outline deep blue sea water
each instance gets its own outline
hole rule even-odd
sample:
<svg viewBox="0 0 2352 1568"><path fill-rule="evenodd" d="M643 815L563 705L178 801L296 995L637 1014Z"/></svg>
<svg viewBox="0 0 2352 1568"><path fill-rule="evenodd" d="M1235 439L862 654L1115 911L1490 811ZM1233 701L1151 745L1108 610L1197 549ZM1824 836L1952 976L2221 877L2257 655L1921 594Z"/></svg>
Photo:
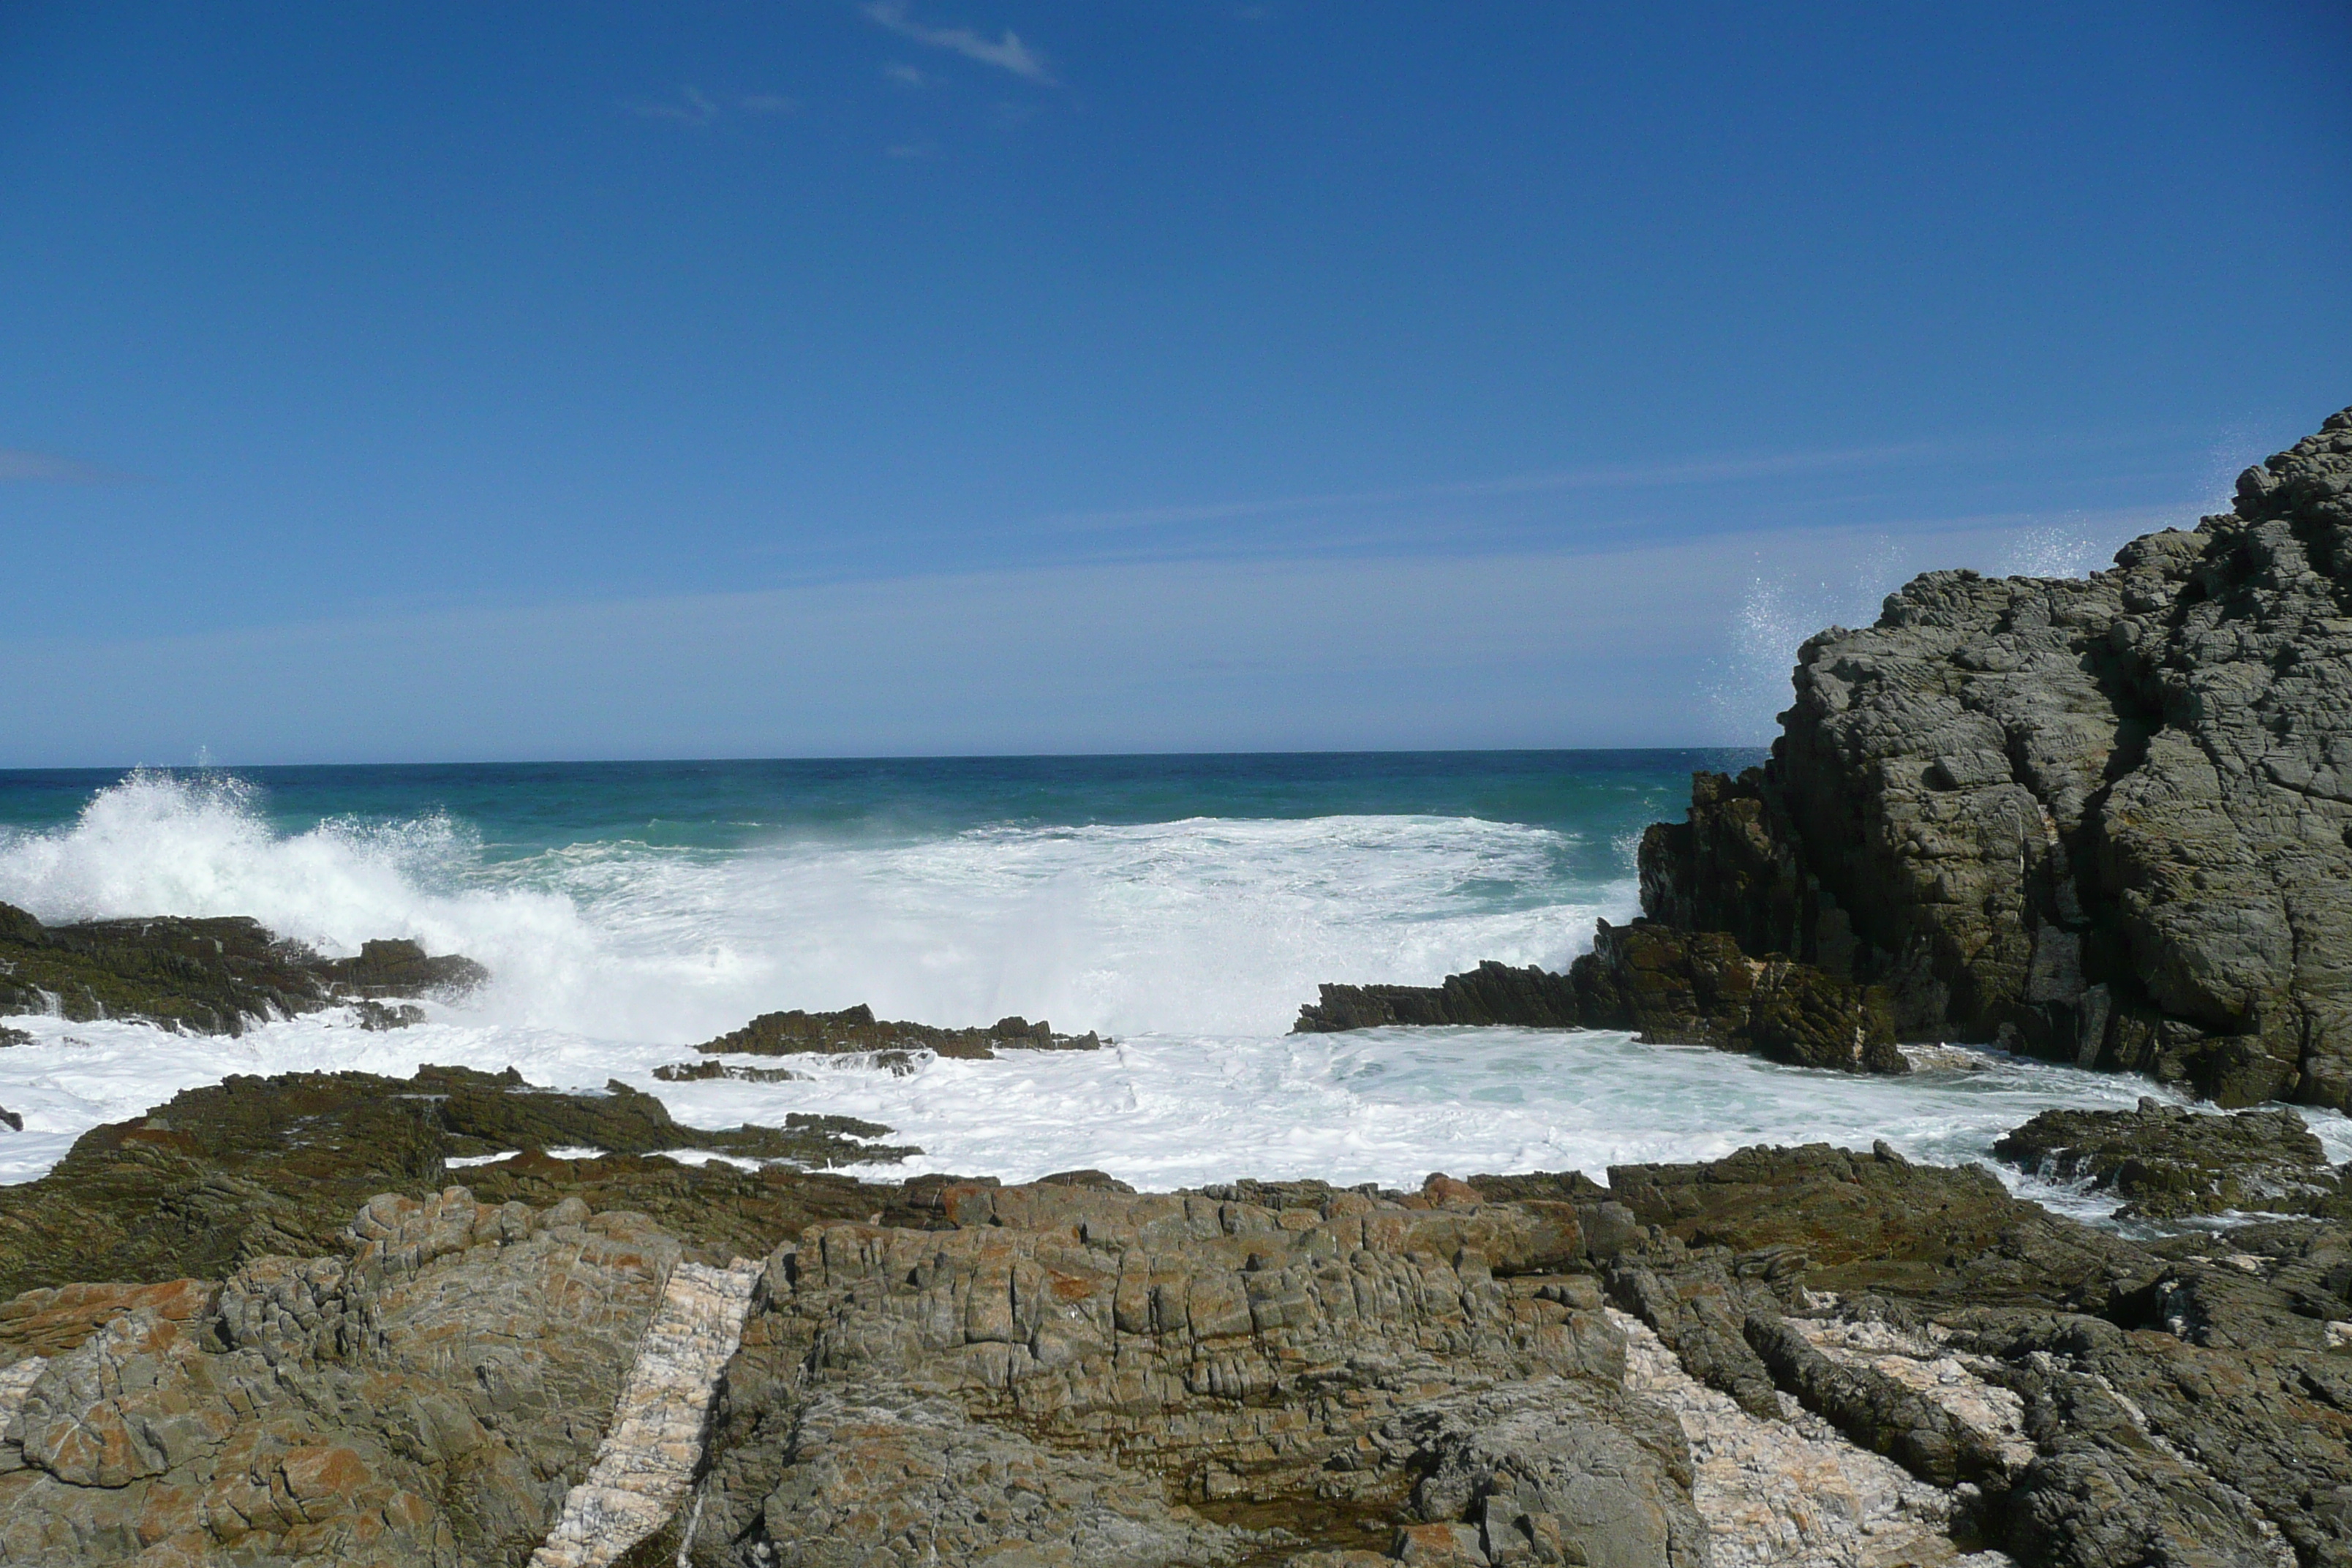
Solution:
<svg viewBox="0 0 2352 1568"><path fill-rule="evenodd" d="M836 1110L883 1122L927 1151L916 1166L1017 1178L1087 1165L1156 1185L1250 1173L1412 1182L1429 1170L1601 1169L1612 1160L1708 1157L1752 1142L1888 1140L1926 1159L1980 1154L2000 1131L2050 1104L2129 1104L2146 1083L1959 1053L1912 1079L1871 1082L1591 1032L1402 1030L1297 1037L1286 1029L1321 981L1429 983L1486 958L1560 968L1589 945L1594 921L1634 914L1633 847L1646 823L1680 816L1693 769L1742 767L1759 752L1707 751L1083 757L326 767L160 773L0 773L0 897L51 921L151 913L247 915L330 952L398 935L485 962L494 980L473 997L429 1003L425 1026L372 1035L340 1012L276 1023L233 1040L169 1037L141 1025L14 1018L37 1042L0 1053L0 1103L26 1117L24 1133L0 1137L0 1180L37 1174L81 1131L229 1072L350 1066L404 1075L424 1061L520 1068L536 1083L593 1088L616 1078L660 1094L689 1127ZM856 1058L814 1063L797 1082L662 1084L652 1069L763 1010L863 1004L887 1016L964 1026L1015 1014L1115 1037L1104 1052L919 1063L907 1074Z"/></svg>

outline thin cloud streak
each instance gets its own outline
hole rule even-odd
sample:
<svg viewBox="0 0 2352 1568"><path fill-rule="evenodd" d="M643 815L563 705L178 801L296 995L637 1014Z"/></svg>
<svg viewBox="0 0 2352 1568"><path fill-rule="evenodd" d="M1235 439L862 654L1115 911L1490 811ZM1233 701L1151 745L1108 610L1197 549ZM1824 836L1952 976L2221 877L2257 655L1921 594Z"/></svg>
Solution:
<svg viewBox="0 0 2352 1568"><path fill-rule="evenodd" d="M861 8L867 18L897 34L929 47L946 49L972 60L1000 68L1041 85L1057 85L1040 55L1023 43L1011 29L1005 29L1000 40L992 42L968 26L931 27L910 18L905 0L871 0Z"/></svg>
<svg viewBox="0 0 2352 1568"><path fill-rule="evenodd" d="M709 124L720 114L720 106L690 85L682 89L682 103L669 103L638 100L626 101L624 106L628 111L642 118L666 120L698 128Z"/></svg>
<svg viewBox="0 0 2352 1568"><path fill-rule="evenodd" d="M1751 457L1725 457L1669 465L1601 467L1398 489L1224 502L1054 514L1039 521L1045 526L1074 530L1135 528L1276 515L1304 510L1374 507L1470 497L1521 495L1582 489L1647 489L1780 476L1958 456L1962 448L1951 443L1914 443L1888 447Z"/></svg>
<svg viewBox="0 0 2352 1568"><path fill-rule="evenodd" d="M135 483L143 482L138 476L124 474L51 454L22 449L0 449L0 481L49 482L84 485Z"/></svg>

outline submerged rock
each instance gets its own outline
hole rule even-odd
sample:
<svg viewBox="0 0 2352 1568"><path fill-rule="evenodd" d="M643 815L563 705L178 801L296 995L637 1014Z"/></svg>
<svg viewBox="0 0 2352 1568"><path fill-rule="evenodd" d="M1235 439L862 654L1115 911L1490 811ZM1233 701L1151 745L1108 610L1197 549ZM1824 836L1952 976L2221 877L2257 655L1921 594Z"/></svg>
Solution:
<svg viewBox="0 0 2352 1568"><path fill-rule="evenodd" d="M743 1026L695 1047L704 1053L793 1054L904 1054L924 1049L950 1058L993 1059L997 1049L1096 1049L1103 1043L1092 1031L1082 1036L1056 1035L1044 1020L1033 1025L1016 1015L985 1028L948 1029L911 1023L877 1020L870 1007L861 1005L839 1012L815 1013L793 1010L761 1015Z"/></svg>
<svg viewBox="0 0 2352 1568"><path fill-rule="evenodd" d="M408 1009L370 1009L374 998L448 995L472 988L488 978L485 968L455 954L429 958L419 944L406 940L368 941L356 957L330 961L300 944L275 938L257 922L245 918L119 920L47 926L22 910L0 903L0 1014L57 1013L70 1020L131 1019L198 1033L236 1035L254 1023L360 1000L363 1027L384 1027L409 1021Z"/></svg>
<svg viewBox="0 0 2352 1568"><path fill-rule="evenodd" d="M2080 1181L2126 1199L2123 1217L2165 1219L2244 1210L2287 1214L2336 1213L2345 1208L2341 1173L2330 1166L2318 1139L2294 1110L2283 1109L2224 1114L2199 1114L2145 1097L2134 1111L2053 1110L2042 1113L1996 1142L1993 1153L2006 1162L2055 1181Z"/></svg>

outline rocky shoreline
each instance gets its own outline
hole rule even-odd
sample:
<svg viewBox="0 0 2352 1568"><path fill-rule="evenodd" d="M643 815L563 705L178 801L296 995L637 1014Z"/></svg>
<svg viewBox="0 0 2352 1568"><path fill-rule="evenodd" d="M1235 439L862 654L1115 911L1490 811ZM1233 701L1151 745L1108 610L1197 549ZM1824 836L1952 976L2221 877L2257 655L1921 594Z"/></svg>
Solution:
<svg viewBox="0 0 2352 1568"><path fill-rule="evenodd" d="M1255 1182L1143 1194L1092 1172L1014 1187L940 1176L866 1183L770 1163L755 1173L639 1153L556 1159L538 1146L643 1117L625 1099L530 1093L499 1075L437 1075L405 1083L311 1074L226 1086L245 1134L195 1147L136 1137L166 1115L88 1134L56 1178L8 1190L0 1245L13 1299L0 1303L0 1563L1179 1563L1367 1568L1373 1563L2340 1563L2352 1554L2352 1205L2324 1167L2301 1216L2137 1242L2021 1202L1990 1174L1818 1146L1584 1175L1433 1176L1416 1192ZM2139 1119L2176 1121L2170 1159L2247 1192L2305 1152L2279 1118L2137 1111L2039 1127L2020 1157L2144 1136ZM543 1101L495 1131L537 1151L449 1176L445 1150L478 1137L511 1101ZM359 1117L421 1129L388 1153ZM344 1120L298 1154L326 1096Z"/></svg>
<svg viewBox="0 0 2352 1568"><path fill-rule="evenodd" d="M2352 1190L2293 1110L2051 1111L2010 1131L1997 1158L2113 1194L2136 1234L2085 1226L2013 1196L1989 1169L1917 1166L1891 1149L1751 1148L1707 1163L1429 1178L1413 1191L1256 1180L1149 1194L1086 1170L1016 1185L934 1174L886 1183L832 1173L915 1154L854 1118L700 1131L628 1085L559 1093L504 1074L429 1066L404 1079L352 1072L232 1078L82 1137L47 1177L0 1191L0 1563L671 1565L1151 1565L1976 1568L2345 1568L2352 1563ZM2242 479L2234 513L2126 546L2115 570L2080 582L1929 574L1892 597L1876 626L1813 637L1769 765L1696 779L1688 821L1650 828L1639 854L1644 920L1610 927L1566 974L1488 964L1434 986L1326 985L1301 1030L1432 1024L1611 1028L1850 1072L1905 1071L1904 1042L1979 1041L2187 1086L2221 1105L2352 1102L2352 410ZM330 961L240 920L43 923L0 905L0 1007L216 1033L332 1005L398 1027L417 996L479 983L479 966L396 942ZM721 1057L856 1056L871 1066L1101 1046L1017 1017L964 1031L882 1021L861 1009L765 1015L656 1074L668 1080L792 1075Z"/></svg>

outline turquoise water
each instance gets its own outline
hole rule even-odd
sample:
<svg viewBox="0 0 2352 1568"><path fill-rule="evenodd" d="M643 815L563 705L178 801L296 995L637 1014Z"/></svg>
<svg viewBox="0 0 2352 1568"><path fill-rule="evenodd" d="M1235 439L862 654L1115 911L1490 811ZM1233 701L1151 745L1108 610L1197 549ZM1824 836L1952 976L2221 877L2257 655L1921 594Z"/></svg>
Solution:
<svg viewBox="0 0 2352 1568"><path fill-rule="evenodd" d="M333 820L389 825L443 816L473 830L488 859L517 858L582 843L630 841L658 848L742 850L797 836L907 840L992 826L1099 826L1216 817L1295 819L1339 816L1466 816L1552 829L1573 837L1563 875L1604 876L1619 866L1618 839L1682 808L1691 771L1742 767L1762 757L1757 750L1684 750L744 761L297 767L155 773L188 784L229 778L252 787L249 805L280 832L301 832ZM123 781L122 770L0 771L0 831L50 831L71 824L99 792Z"/></svg>

